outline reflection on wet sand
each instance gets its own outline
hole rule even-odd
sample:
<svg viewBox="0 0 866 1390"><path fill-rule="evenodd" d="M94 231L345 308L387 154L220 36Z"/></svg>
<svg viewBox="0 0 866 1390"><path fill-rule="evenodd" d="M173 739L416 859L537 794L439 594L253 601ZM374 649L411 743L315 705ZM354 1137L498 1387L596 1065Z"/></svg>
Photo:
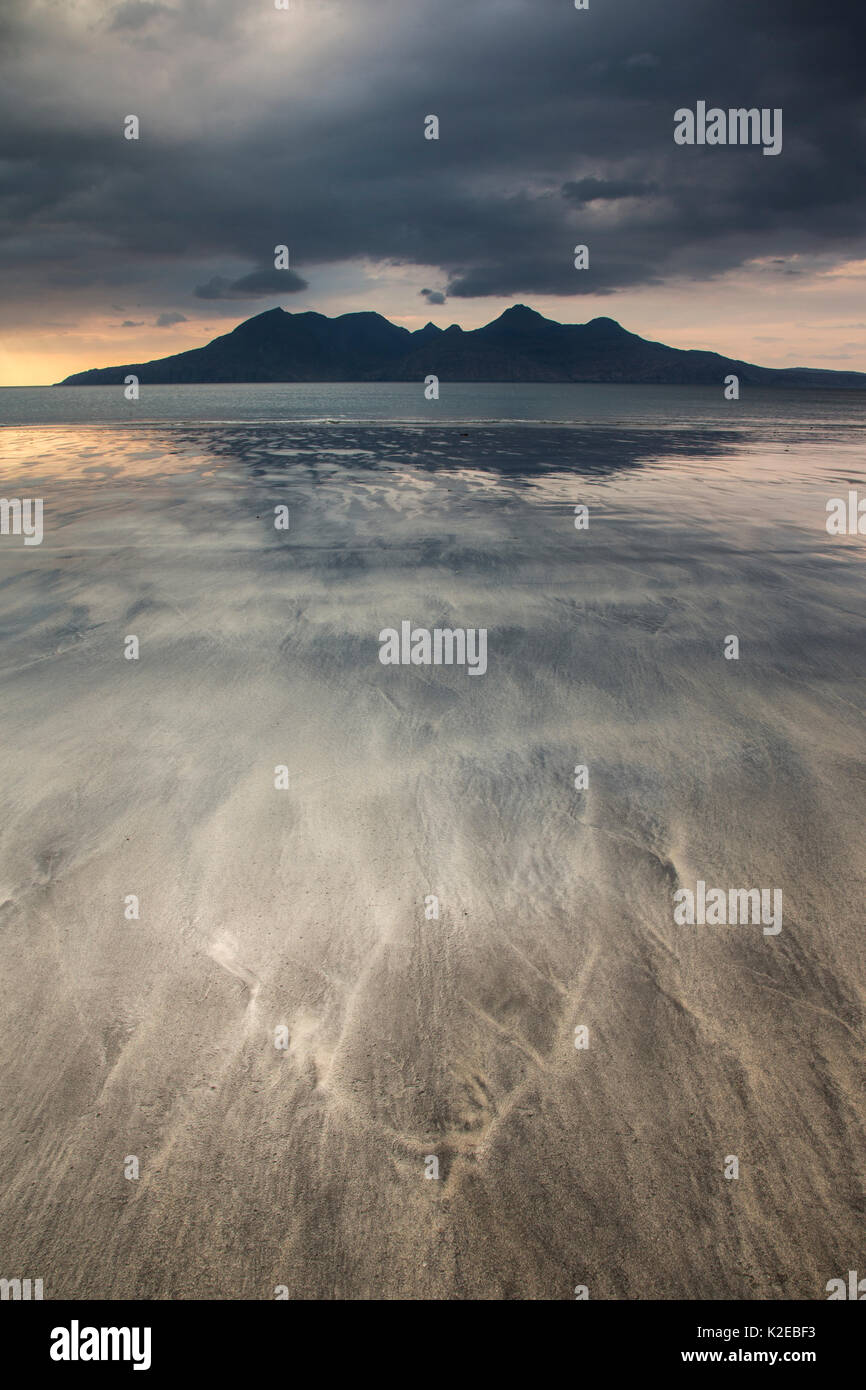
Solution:
<svg viewBox="0 0 866 1390"><path fill-rule="evenodd" d="M864 486L863 448L842 430L829 448L705 430L273 425L5 432L14 488L45 497L45 542L37 549L1 549L4 760L0 921L2 927L0 1241L8 1271L45 1279L45 1297L270 1298L280 1284L294 1297L570 1298L579 1283L595 1298L822 1298L827 1280L856 1264L863 1217L863 547L860 538L827 536L824 504L846 478ZM701 882L784 891L783 930L674 922L674 892ZM405 618L421 628L486 629L487 669L380 663L378 634ZM724 660L727 635L739 635L740 660ZM273 527L275 505L289 506L289 530ZM575 504L589 506L587 531L574 529ZM139 660L123 659L128 635L138 636ZM124 1177L127 1156L139 1157L140 1178Z"/></svg>

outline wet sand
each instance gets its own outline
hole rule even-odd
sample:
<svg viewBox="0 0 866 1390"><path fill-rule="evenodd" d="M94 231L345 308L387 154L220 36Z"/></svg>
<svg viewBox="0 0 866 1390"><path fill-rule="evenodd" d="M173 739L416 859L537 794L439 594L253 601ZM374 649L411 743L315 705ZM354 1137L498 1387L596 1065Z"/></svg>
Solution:
<svg viewBox="0 0 866 1390"><path fill-rule="evenodd" d="M280 1285L294 1298L571 1299L578 1284L593 1298L825 1298L826 1281L863 1265L864 1163L864 539L827 536L824 500L866 480L863 448L853 440L768 442L701 430L266 425L4 431L4 494L44 496L47 534L39 548L1 540L0 691L5 735L0 826L0 1276L43 1278L46 1298L272 1298ZM406 618L418 627L486 627L489 670L382 666L377 634ZM696 882L783 890L784 927L674 925L673 892ZM290 506L289 533L273 529L276 504ZM590 506L589 530L574 530L574 504ZM723 659L727 635L740 635L740 661ZM129 634L140 638L140 660L123 659ZM574 789L575 764L588 766L588 789ZM739 1156L740 1179L725 1180L727 1156ZM140 898L139 920L123 916L129 894ZM439 920L424 916L428 894L440 898Z"/></svg>

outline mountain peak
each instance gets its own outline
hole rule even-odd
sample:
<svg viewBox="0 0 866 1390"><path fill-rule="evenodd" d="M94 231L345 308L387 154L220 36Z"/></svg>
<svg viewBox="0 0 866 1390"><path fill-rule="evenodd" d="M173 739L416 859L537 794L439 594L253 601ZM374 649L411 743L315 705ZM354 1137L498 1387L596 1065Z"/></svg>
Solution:
<svg viewBox="0 0 866 1390"><path fill-rule="evenodd" d="M252 316L236 326L241 328L248 324L273 320L278 316L282 317L285 312L281 307L278 306L273 308Z"/></svg>
<svg viewBox="0 0 866 1390"><path fill-rule="evenodd" d="M435 339L441 335L443 331L431 321L428 321L423 328L416 330L412 335L415 342L426 342L431 339Z"/></svg>
<svg viewBox="0 0 866 1390"><path fill-rule="evenodd" d="M274 330L281 329L283 322L293 317L278 306L244 320L229 331L231 335L246 339L255 338L263 333L267 338L273 336Z"/></svg>
<svg viewBox="0 0 866 1390"><path fill-rule="evenodd" d="M490 328L498 328L510 331L524 331L528 329L537 328L551 321L545 319L543 315L523 304L517 304L511 306L496 319L485 327Z"/></svg>
<svg viewBox="0 0 866 1390"><path fill-rule="evenodd" d="M609 333L631 335L615 320L606 316L599 316L589 321L586 326L592 328L603 330Z"/></svg>

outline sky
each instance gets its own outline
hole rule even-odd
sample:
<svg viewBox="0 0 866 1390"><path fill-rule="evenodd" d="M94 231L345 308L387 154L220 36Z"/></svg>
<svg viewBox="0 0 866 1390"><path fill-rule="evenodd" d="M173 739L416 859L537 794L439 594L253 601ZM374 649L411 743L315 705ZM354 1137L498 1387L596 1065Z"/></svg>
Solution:
<svg viewBox="0 0 866 1390"><path fill-rule="evenodd" d="M773 365L866 370L866 107L862 69L866 23L855 0L594 0L582 11L569 0L276 0L138 0L3 0L0 4L0 385L45 384L86 368L144 361L195 347L274 305L332 315L371 308L406 326L478 327L518 301L566 323L607 315L643 337ZM685 146L674 143L675 112L701 101L716 107L782 108L783 148L777 157L750 146ZM589 270L574 269L575 245L590 247ZM289 270L273 269L277 245L289 247ZM428 115L439 117L439 140L423 137ZM139 118L139 139L123 136L128 115Z"/></svg>

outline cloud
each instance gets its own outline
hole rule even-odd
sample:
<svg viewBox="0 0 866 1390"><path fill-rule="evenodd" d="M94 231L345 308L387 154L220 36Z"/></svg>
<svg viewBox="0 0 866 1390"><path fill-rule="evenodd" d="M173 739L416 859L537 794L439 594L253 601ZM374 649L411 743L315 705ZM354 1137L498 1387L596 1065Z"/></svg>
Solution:
<svg viewBox="0 0 866 1390"><path fill-rule="evenodd" d="M576 181L569 181L562 186L562 196L580 204L605 200L609 201L652 196L658 192L658 184L624 180L607 180L591 176Z"/></svg>
<svg viewBox="0 0 866 1390"><path fill-rule="evenodd" d="M274 270L255 271L232 281L220 276L214 276L210 280L194 289L195 296L202 299L246 299L264 296L285 295L301 292L308 287L308 282L291 270Z"/></svg>
<svg viewBox="0 0 866 1390"><path fill-rule="evenodd" d="M446 296L443 292L425 288L420 291L420 295L424 297L429 305L443 305L446 301Z"/></svg>
<svg viewBox="0 0 866 1390"><path fill-rule="evenodd" d="M128 0L113 12L109 27L113 30L140 30L156 19L173 16L174 12L168 7L158 3L150 3L150 0Z"/></svg>
<svg viewBox="0 0 866 1390"><path fill-rule="evenodd" d="M136 328L144 325L144 321L133 321L127 319L122 322L120 326L123 328Z"/></svg>
<svg viewBox="0 0 866 1390"><path fill-rule="evenodd" d="M155 322L155 327L168 327L183 322L188 322L187 318L184 314L175 312L163 312L157 318Z"/></svg>
<svg viewBox="0 0 866 1390"><path fill-rule="evenodd" d="M656 7L637 0L594 6L591 19L559 0L357 0L300 6L289 18L266 3L240 7L235 0L191 0L177 7L130 0L108 11L108 24L93 24L98 0L67 8L16 3L3 15L8 37L0 62L0 151L5 181L0 213L0 283L7 314L93 303L95 291L134 300L155 317L162 304L286 297L309 288L301 274L264 269L276 243L291 245L292 259L325 293L347 264L369 266L405 285L407 267L421 270L450 296L601 295L684 280L704 285L763 256L840 266L861 257L866 214L866 147L858 23L847 0L823 0L820 13L820 61L816 61L816 10L804 0L729 0L723 11L688 0L667 0L663 27ZM785 140L779 158L762 158L760 149L679 147L673 142L674 110L697 102L783 108ZM122 119L132 109L142 120L140 141L122 139ZM572 247L582 241L591 247L590 270L574 270ZM426 113L441 117L440 140L423 139Z"/></svg>

